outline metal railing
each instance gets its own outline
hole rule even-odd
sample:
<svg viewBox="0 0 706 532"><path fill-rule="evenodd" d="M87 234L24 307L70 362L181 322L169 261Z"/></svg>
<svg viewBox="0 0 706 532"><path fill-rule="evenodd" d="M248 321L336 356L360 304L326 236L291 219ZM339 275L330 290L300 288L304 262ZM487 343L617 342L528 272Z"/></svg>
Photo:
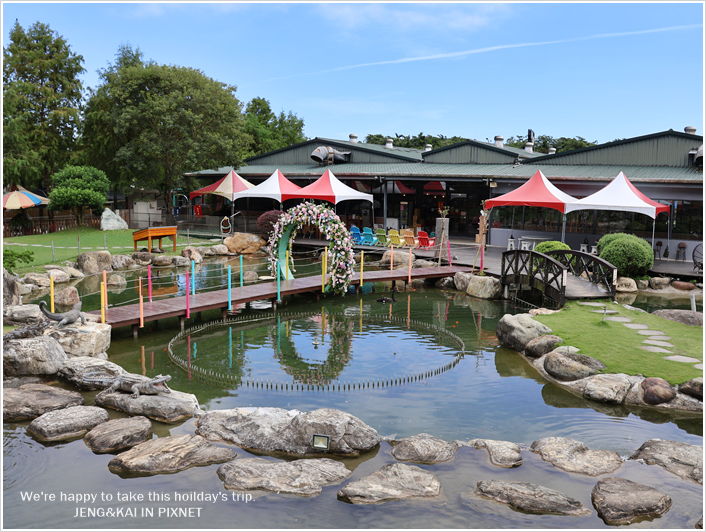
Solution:
<svg viewBox="0 0 706 532"><path fill-rule="evenodd" d="M585 274L585 278L597 285L602 283L610 294L612 299L615 300L616 293L617 273L617 268L605 260L600 258L596 255L574 250L554 250L546 253L546 255L552 257L566 267L574 276L581 277Z"/></svg>
<svg viewBox="0 0 706 532"><path fill-rule="evenodd" d="M563 306L566 300L566 277L567 267L548 255L529 250L510 250L502 253L500 281L502 285L517 284L527 285L540 290L543 294L556 302L558 306Z"/></svg>

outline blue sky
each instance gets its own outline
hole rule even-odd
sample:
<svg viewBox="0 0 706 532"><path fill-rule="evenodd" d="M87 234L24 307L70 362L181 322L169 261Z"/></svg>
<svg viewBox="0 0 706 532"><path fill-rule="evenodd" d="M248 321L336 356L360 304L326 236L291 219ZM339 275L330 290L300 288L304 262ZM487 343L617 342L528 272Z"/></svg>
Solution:
<svg viewBox="0 0 706 532"><path fill-rule="evenodd" d="M254 97L266 97L276 112L290 110L305 121L305 135L342 139L355 132L362 141L367 133L453 135L482 140L524 134L531 128L538 135L582 137L599 143L693 125L704 135L704 5L700 3L443 3L214 3L3 3L3 45L16 19L25 28L41 20L66 39L74 52L85 57L84 86L97 86L96 70L112 62L121 43L140 48L146 58L161 63L197 68L218 81L237 86L236 96L245 104Z"/></svg>

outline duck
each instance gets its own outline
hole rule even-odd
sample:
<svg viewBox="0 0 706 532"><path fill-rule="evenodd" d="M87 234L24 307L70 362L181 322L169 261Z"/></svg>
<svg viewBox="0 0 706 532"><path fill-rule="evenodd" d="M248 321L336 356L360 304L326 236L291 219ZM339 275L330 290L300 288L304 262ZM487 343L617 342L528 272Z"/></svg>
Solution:
<svg viewBox="0 0 706 532"><path fill-rule="evenodd" d="M391 298L386 296L380 297L382 298L377 299L377 302L383 303L387 303L391 304L397 302L394 295L395 290L394 286L391 291Z"/></svg>

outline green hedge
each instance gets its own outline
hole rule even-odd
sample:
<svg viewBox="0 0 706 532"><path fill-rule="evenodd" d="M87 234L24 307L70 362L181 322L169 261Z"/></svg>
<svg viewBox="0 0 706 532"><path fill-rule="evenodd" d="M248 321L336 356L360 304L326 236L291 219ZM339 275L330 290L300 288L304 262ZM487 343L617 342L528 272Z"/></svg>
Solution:
<svg viewBox="0 0 706 532"><path fill-rule="evenodd" d="M599 242L599 256L616 267L620 276L631 277L645 275L654 263L654 256L653 251L649 243L638 237L630 234L620 234L605 235ZM606 243L603 239L607 239Z"/></svg>
<svg viewBox="0 0 706 532"><path fill-rule="evenodd" d="M546 253L551 251L560 250L571 250L570 246L559 241L546 241L542 242L535 247L534 251L541 253Z"/></svg>

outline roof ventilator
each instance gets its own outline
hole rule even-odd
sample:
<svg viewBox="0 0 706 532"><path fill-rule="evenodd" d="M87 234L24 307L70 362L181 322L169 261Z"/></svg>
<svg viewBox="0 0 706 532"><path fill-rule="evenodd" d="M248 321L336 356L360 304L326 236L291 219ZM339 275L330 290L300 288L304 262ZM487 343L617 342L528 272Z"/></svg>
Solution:
<svg viewBox="0 0 706 532"><path fill-rule="evenodd" d="M327 166L335 164L339 164L349 162L351 152L342 152L329 147L320 146L310 154L310 158L320 164Z"/></svg>

